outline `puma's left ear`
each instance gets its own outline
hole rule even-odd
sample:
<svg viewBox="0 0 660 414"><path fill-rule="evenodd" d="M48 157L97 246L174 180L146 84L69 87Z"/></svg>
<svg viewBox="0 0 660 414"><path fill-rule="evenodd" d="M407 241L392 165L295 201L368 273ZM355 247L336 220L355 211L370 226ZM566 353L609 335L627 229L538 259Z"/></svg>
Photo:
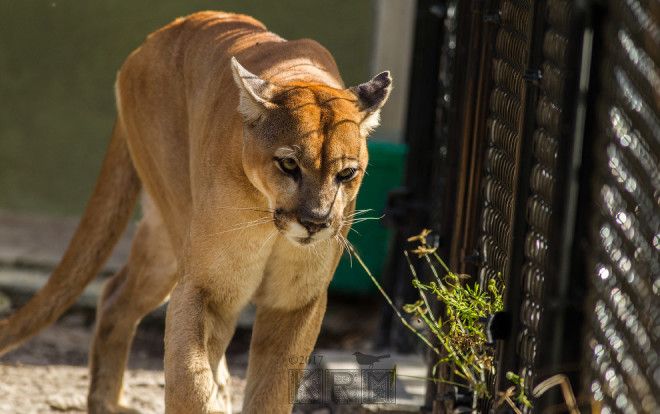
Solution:
<svg viewBox="0 0 660 414"><path fill-rule="evenodd" d="M360 109L364 116L360 124L360 130L362 134L366 136L378 126L380 121L380 110L387 100L390 94L392 87L392 79L388 70L377 75L368 82L349 88L357 96Z"/></svg>
<svg viewBox="0 0 660 414"><path fill-rule="evenodd" d="M238 110L243 116L247 124L252 124L260 119L268 109L271 109L277 106L270 101L273 95L273 85L247 70L239 63L235 57L231 57L231 66L234 80L240 91L240 100Z"/></svg>

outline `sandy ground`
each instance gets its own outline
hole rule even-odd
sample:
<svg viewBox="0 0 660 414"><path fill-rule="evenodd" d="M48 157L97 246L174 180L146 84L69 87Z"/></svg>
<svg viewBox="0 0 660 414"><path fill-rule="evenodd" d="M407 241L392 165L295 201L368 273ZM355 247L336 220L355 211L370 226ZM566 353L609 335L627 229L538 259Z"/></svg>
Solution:
<svg viewBox="0 0 660 414"><path fill-rule="evenodd" d="M35 413L86 412L86 402L85 398L88 382L87 368L65 365L32 366L16 365L0 366L0 376L3 382L0 392L0 412L7 413ZM125 399L129 406L140 410L145 413L162 413L164 409L162 400L163 396L163 376L161 371L137 370L129 370L126 379L126 391Z"/></svg>
<svg viewBox="0 0 660 414"><path fill-rule="evenodd" d="M87 368L88 349L92 338L93 313L88 310L80 309L69 313L57 323L47 329L18 349L0 358L0 414L22 414L73 413L86 411L86 398L89 378ZM139 327L133 346L125 379L125 403L145 414L164 413L163 338L163 321L154 317L147 320ZM374 336L377 318L373 303L367 303L357 306L331 300L317 347L349 350L368 349L369 339ZM235 409L241 406L245 384L250 334L250 329L239 328L227 352L227 357L232 379L232 395ZM329 412L299 408L293 412ZM355 313L362 314L364 318L355 318Z"/></svg>
<svg viewBox="0 0 660 414"><path fill-rule="evenodd" d="M0 358L0 414L84 412L88 383L87 360L94 322L94 309L102 285L100 277L89 286L74 309L58 322L15 351ZM15 214L0 209L0 318L25 301L44 283L52 268L57 265L78 220ZM157 312L142 323L138 330L132 350L125 382L125 397L127 405L140 409L144 414L163 413L163 312ZM381 298L331 297L316 348L351 352L368 350L378 326L378 310L382 308ZM232 378L234 405L240 406L243 394L252 319L248 312L247 318L239 319L239 327L226 353ZM102 274L110 274L126 262L130 244L131 226L122 238ZM307 409L303 411L316 414L319 410Z"/></svg>
<svg viewBox="0 0 660 414"><path fill-rule="evenodd" d="M3 357L0 361L0 413L9 414L80 412L86 412L86 397L89 379L87 367L87 354L92 332L85 314L72 314L47 329L17 350ZM125 379L125 403L147 414L164 412L164 378L162 368L162 332L154 325L141 328L136 338ZM242 402L246 362L247 358L239 353L232 355L232 360L237 362L231 366L233 394L236 398L234 404L240 406Z"/></svg>

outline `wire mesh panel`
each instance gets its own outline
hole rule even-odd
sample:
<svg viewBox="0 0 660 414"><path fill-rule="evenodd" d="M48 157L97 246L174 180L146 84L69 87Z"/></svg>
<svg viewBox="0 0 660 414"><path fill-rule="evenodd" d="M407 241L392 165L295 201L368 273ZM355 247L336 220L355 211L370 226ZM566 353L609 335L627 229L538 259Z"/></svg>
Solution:
<svg viewBox="0 0 660 414"><path fill-rule="evenodd" d="M598 97L598 132L593 150L595 155L592 185L593 214L589 235L592 251L589 258L589 270L591 281L589 356L590 368L586 375L593 398L602 403L603 412L640 413L660 413L660 361L657 353L660 348L660 266L658 252L660 248L660 174L658 170L658 156L660 148L660 48L659 5L653 1L611 0L608 4L608 18L603 34L604 58L600 64L600 93Z"/></svg>
<svg viewBox="0 0 660 414"><path fill-rule="evenodd" d="M470 274L476 264L481 284L503 277L506 288L506 309L512 317L511 335L497 346L498 378L487 378L492 396L507 388L503 373L515 370L524 380L528 397L536 383L555 373L567 374L575 390L585 384L592 397L602 402L606 412L660 412L660 217L660 175L658 168L660 141L660 5L657 1L611 0L601 3L566 0L476 0L466 7L472 20L481 13L484 27L456 50L471 49L465 61L484 71L471 72L465 89L476 96L460 113L476 108L465 117L455 117L460 135L462 192L456 209L459 220L452 241L452 263ZM535 401L535 409L557 408L562 399L554 389ZM592 53L599 70L599 82L589 82ZM589 364L584 383L577 382L583 360ZM582 354L585 324L589 329L587 358ZM590 278L590 300L585 309L585 278ZM492 410L493 401L479 401L480 412ZM592 32L604 15L607 23L604 31ZM581 249L588 226L588 247Z"/></svg>
<svg viewBox="0 0 660 414"><path fill-rule="evenodd" d="M526 86L523 77L527 62L530 43L530 27L533 11L532 2L516 1L502 1L501 6L501 25L496 37L495 56L493 64L493 86L490 96L490 112L487 122L489 133L484 165L481 225L478 241L478 247L483 262L480 268L480 278L483 282L509 273L511 244L512 240L511 231L514 213L514 203L518 174L519 157L523 131L523 110Z"/></svg>
<svg viewBox="0 0 660 414"><path fill-rule="evenodd" d="M482 189L479 206L480 214L480 223L476 241L480 258L479 275L480 282L484 287L492 278L503 279L508 287L511 271L514 235L514 222L516 218L516 203L521 163L521 150L524 137L525 115L528 87L525 77L531 49L534 14L534 1L510 1L506 0L499 3L499 19L500 23L496 36L492 67L492 81L489 99L489 111L486 123L487 136L488 140L483 159L483 177L480 185ZM497 378L489 378L492 395L496 395ZM483 401L482 410L488 410L489 402Z"/></svg>
<svg viewBox="0 0 660 414"><path fill-rule="evenodd" d="M573 79L577 62L567 50L572 44L573 33L572 18L574 3L569 0L547 0L543 21L545 28L542 40L542 62L540 66L541 77L536 105L536 127L532 136L532 164L530 169L528 194L525 204L525 217L526 229L523 244L524 260L521 273L522 282L521 289L520 325L517 337L518 374L525 380L528 395L531 395L531 388L536 382L537 356L542 345L542 317L548 317L544 313L544 303L552 292L545 292L548 288L556 285L556 255L558 240L556 226L560 225L557 213L561 206L557 206L556 186L561 169L566 167L560 164L560 148L568 146L572 137L566 127L570 122L572 106L566 102L572 93L569 87Z"/></svg>

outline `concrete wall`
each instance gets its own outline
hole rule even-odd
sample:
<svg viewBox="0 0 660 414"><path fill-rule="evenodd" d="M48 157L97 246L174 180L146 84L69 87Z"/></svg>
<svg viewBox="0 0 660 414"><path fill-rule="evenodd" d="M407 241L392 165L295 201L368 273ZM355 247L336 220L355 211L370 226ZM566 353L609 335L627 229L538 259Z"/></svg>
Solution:
<svg viewBox="0 0 660 414"><path fill-rule="evenodd" d="M116 71L127 54L141 43L147 34L179 16L206 9L222 9L250 14L265 22L270 29L287 38L309 37L320 41L334 54L347 84L356 84L369 79L374 11L371 0L279 0L275 1L253 0L14 0L0 1L0 167L0 209L69 215L81 212L94 183L115 115L113 85Z"/></svg>
<svg viewBox="0 0 660 414"><path fill-rule="evenodd" d="M374 53L372 63L372 72L377 73L383 70L391 70L394 81L394 88L388 104L383 108L381 126L375 135L377 139L395 142L402 142L406 115L409 75L409 66L411 57L414 31L414 22L416 7L416 0L375 0Z"/></svg>

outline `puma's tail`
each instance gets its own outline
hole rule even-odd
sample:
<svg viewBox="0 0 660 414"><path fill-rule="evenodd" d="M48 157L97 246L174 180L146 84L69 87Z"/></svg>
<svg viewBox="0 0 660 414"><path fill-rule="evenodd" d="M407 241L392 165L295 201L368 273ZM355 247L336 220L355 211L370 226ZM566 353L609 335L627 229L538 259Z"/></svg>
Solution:
<svg viewBox="0 0 660 414"><path fill-rule="evenodd" d="M140 188L140 182L131 160L122 126L117 122L94 190L76 231L62 259L44 286L21 308L8 318L0 321L0 355L19 345L44 327L53 322L74 303L89 282L94 279L107 259L130 219Z"/></svg>

